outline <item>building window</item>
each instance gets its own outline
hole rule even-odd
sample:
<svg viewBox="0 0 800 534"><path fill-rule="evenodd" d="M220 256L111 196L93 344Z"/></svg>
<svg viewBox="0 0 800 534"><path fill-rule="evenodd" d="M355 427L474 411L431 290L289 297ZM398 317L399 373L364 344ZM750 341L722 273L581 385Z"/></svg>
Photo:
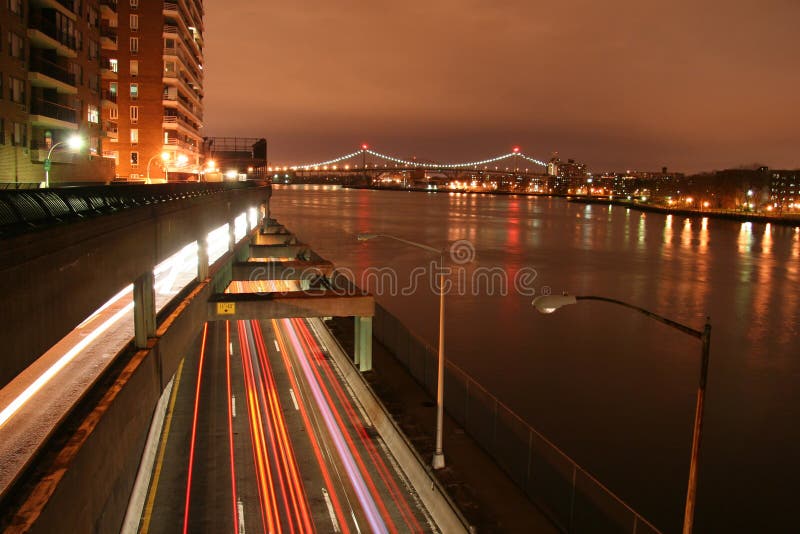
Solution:
<svg viewBox="0 0 800 534"><path fill-rule="evenodd" d="M70 69L75 77L75 80L78 85L83 85L83 69L80 63L73 63L70 65Z"/></svg>
<svg viewBox="0 0 800 534"><path fill-rule="evenodd" d="M99 55L99 45L97 41L89 39L88 44L88 60L92 60L96 59Z"/></svg>
<svg viewBox="0 0 800 534"><path fill-rule="evenodd" d="M130 45L130 50L131 54L138 54L139 48L139 38L137 37L130 37L129 41Z"/></svg>
<svg viewBox="0 0 800 534"><path fill-rule="evenodd" d="M130 7L134 9L138 8L138 4L139 4L138 0L130 0Z"/></svg>
<svg viewBox="0 0 800 534"><path fill-rule="evenodd" d="M130 106L130 120L132 124L136 124L138 121L138 106Z"/></svg>
<svg viewBox="0 0 800 534"><path fill-rule="evenodd" d="M89 147L89 151L90 155L98 155L98 151L99 141L97 137L92 137L90 138Z"/></svg>
<svg viewBox="0 0 800 534"><path fill-rule="evenodd" d="M98 12L95 8L91 7L87 11L87 20L90 26L95 27L95 28L99 27L99 19Z"/></svg>
<svg viewBox="0 0 800 534"><path fill-rule="evenodd" d="M27 146L27 124L22 123L14 122L12 127L13 129L13 133L12 144L15 146Z"/></svg>
<svg viewBox="0 0 800 534"><path fill-rule="evenodd" d="M139 95L138 87L138 83L131 83L130 86L130 96L131 100L137 100Z"/></svg>
<svg viewBox="0 0 800 534"><path fill-rule="evenodd" d="M138 30L139 26L139 18L138 14L130 14L129 20L130 24L130 29L133 30Z"/></svg>
<svg viewBox="0 0 800 534"><path fill-rule="evenodd" d="M130 75L133 76L138 76L139 68L139 64L138 60L130 60Z"/></svg>
<svg viewBox="0 0 800 534"><path fill-rule="evenodd" d="M138 144L139 137L138 134L138 129L135 129L135 128L130 130L130 136L131 144Z"/></svg>
<svg viewBox="0 0 800 534"><path fill-rule="evenodd" d="M22 80L11 76L10 81L10 97L13 102L20 104L26 104L25 91L25 82Z"/></svg>
<svg viewBox="0 0 800 534"><path fill-rule="evenodd" d="M130 154L130 163L132 167L134 167L138 166L139 160L139 153L133 150Z"/></svg>
<svg viewBox="0 0 800 534"><path fill-rule="evenodd" d="M110 69L112 72L117 73L118 71L118 60L116 59L109 59L109 63Z"/></svg>
<svg viewBox="0 0 800 534"><path fill-rule="evenodd" d="M118 118L118 107L116 105L109 107L109 119L113 120L117 120Z"/></svg>
<svg viewBox="0 0 800 534"><path fill-rule="evenodd" d="M21 18L23 14L22 9L22 0L9 0L8 4L9 6L9 10L13 13L17 15Z"/></svg>
<svg viewBox="0 0 800 534"><path fill-rule="evenodd" d="M13 57L24 61L24 41L22 37L17 34L13 32L9 32L8 36L9 54Z"/></svg>
<svg viewBox="0 0 800 534"><path fill-rule="evenodd" d="M89 104L87 108L88 108L87 115L87 119L89 123L99 124L99 111L97 106Z"/></svg>

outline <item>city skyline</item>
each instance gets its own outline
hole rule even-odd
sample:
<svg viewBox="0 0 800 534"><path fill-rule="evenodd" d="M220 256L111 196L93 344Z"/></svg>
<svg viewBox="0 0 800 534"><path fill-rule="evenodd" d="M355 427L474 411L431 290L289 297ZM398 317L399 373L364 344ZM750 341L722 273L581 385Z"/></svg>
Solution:
<svg viewBox="0 0 800 534"><path fill-rule="evenodd" d="M582 1L553 5L517 1L502 6L446 1L432 3L372 4L306 2L300 5L255 4L238 1L207 5L206 135L249 135L269 138L271 160L323 159L366 142L397 154L449 161L504 152L513 144L542 159L554 153L586 162L592 170L658 169L662 167L689 172L761 163L777 169L800 167L795 149L800 138L795 126L800 116L796 93L798 50L791 42L791 24L800 10L798 4L786 1L724 3L715 1L698 6L682 1L648 7L627 0L601 6Z"/></svg>

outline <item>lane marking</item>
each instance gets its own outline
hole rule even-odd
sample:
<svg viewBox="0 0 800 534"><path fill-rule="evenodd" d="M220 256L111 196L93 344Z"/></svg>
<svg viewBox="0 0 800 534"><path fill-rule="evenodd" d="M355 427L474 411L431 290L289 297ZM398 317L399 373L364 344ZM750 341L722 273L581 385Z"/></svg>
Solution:
<svg viewBox="0 0 800 534"><path fill-rule="evenodd" d="M173 414L185 360L186 359L182 359L177 370L174 385L172 390L170 402L163 430L153 477L151 482L150 491L146 504L142 520L142 525L139 531L142 534L148 534L154 502L158 488L158 485L161 472Z"/></svg>
<svg viewBox="0 0 800 534"><path fill-rule="evenodd" d="M281 352L280 348L276 339L273 339L274 344L277 351L280 352Z"/></svg>
<svg viewBox="0 0 800 534"><path fill-rule="evenodd" d="M230 354L233 355L233 343L231 342L230 341L229 346Z"/></svg>
<svg viewBox="0 0 800 534"><path fill-rule="evenodd" d="M299 410L299 406L296 399L293 389L289 388L289 391L295 410Z"/></svg>
<svg viewBox="0 0 800 534"><path fill-rule="evenodd" d="M236 416L236 396L232 394L231 401L232 417L235 418Z"/></svg>
<svg viewBox="0 0 800 534"><path fill-rule="evenodd" d="M238 509L238 534L246 534L245 530L244 509L243 501L239 500L237 505Z"/></svg>
<svg viewBox="0 0 800 534"><path fill-rule="evenodd" d="M334 512L334 510L328 493L326 489L322 488L322 492L329 514L329 516L333 526L334 532L341 532L339 524Z"/></svg>

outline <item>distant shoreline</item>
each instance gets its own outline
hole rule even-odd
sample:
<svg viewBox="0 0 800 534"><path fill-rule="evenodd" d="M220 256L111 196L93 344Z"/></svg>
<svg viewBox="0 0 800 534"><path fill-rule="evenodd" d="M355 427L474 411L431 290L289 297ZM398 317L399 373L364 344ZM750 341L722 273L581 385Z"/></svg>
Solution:
<svg viewBox="0 0 800 534"><path fill-rule="evenodd" d="M702 210L679 208L672 208L640 203L633 201L615 199L601 198L571 197L569 201L575 203L589 204L612 205L635 209L642 211L678 215L697 218L707 217L745 222L756 222L780 224L789 226L800 227L800 216L778 216L759 213L748 213L710 209Z"/></svg>
<svg viewBox="0 0 800 534"><path fill-rule="evenodd" d="M795 227L800 227L800 215L794 216L779 216L760 213L747 213L731 211L719 211L711 209L699 210L680 208L671 208L618 199L611 199L604 197L578 197L566 194L501 191L455 191L447 189L429 189L417 187L408 188L394 187L360 186L341 185L341 189L348 189L432 193L457 193L471 195L523 196L563 198L570 202L585 204L612 205L634 209L646 212L677 215L696 218L706 217L744 222L751 222L772 223Z"/></svg>

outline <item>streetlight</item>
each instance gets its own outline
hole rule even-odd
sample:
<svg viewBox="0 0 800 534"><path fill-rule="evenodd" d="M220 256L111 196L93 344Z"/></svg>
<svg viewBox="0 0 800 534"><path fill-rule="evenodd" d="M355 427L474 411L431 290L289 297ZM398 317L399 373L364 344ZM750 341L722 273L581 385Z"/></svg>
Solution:
<svg viewBox="0 0 800 534"><path fill-rule="evenodd" d="M592 300L613 303L639 312L664 324L698 339L701 341L701 364L699 384L697 394L687 494L686 498L683 530L683 534L691 534L693 526L698 468L698 462L702 431L705 392L707 380L709 359L711 326L708 317L702 331L697 330L640 307L619 300L596 296L575 296L565 295L545 295L537 297L532 301L533 306L542 313L549 314L563 306L573 304L581 300Z"/></svg>
<svg viewBox="0 0 800 534"><path fill-rule="evenodd" d="M147 179L150 180L150 166L153 160L159 157L161 158L165 176L165 181L168 181L168 163L171 158L170 152L164 151L159 154L152 156L148 161L146 172Z"/></svg>
<svg viewBox="0 0 800 534"><path fill-rule="evenodd" d="M444 307L445 303L444 280L444 255L443 250L388 234L376 234L364 233L357 236L358 241L365 241L381 237L392 239L423 250L440 255L440 298L439 321L439 332L437 378L437 402L435 448L432 463L433 469L441 469L445 467L445 462L443 452L443 399L444 377Z"/></svg>
<svg viewBox="0 0 800 534"><path fill-rule="evenodd" d="M84 145L84 141L79 135L72 135L66 140L57 142L51 146L44 161L45 179L45 187L49 189L50 185L49 174L51 166L51 156L53 152L58 146L66 144L70 150L78 150Z"/></svg>

